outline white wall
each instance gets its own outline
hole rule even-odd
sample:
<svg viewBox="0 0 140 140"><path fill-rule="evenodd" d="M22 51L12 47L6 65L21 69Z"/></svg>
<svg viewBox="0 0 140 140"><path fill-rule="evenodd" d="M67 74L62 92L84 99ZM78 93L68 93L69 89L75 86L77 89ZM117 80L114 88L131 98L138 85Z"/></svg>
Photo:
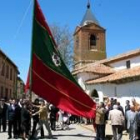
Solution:
<svg viewBox="0 0 140 140"><path fill-rule="evenodd" d="M101 91L102 92L104 96L108 96L109 98L113 97L117 98L117 99L121 104L124 108L126 100L130 100L130 102L132 98L135 98L138 103L140 104L140 80L138 81L131 82L124 84L118 84L120 85L114 84L105 84L91 85L87 85L87 89L88 87L90 94L94 89L98 90L96 91L99 92L99 98L103 98L100 95ZM102 101L102 99L99 99L99 101Z"/></svg>
<svg viewBox="0 0 140 140"><path fill-rule="evenodd" d="M93 79L98 77L98 75L95 75L91 73L79 73L77 76L77 80L80 86L85 90L86 90L85 81L89 79Z"/></svg>
<svg viewBox="0 0 140 140"><path fill-rule="evenodd" d="M117 95L120 99L120 101L123 107L125 106L125 102L126 100L130 100L130 102L132 98L135 98L138 103L140 103L140 81L137 81L133 82L124 84L118 85L117 90Z"/></svg>
<svg viewBox="0 0 140 140"><path fill-rule="evenodd" d="M136 56L138 57L133 57L129 59L127 59L121 60L117 62L113 62L109 64L109 65L115 69L116 70L126 69L126 61L130 60L131 65L131 69L132 68L136 66L140 66L140 56Z"/></svg>
<svg viewBox="0 0 140 140"><path fill-rule="evenodd" d="M90 91L91 94L93 90L96 89L96 90L101 92L102 91L104 96L114 97L115 95L115 91L116 85L114 84L99 84L95 85L87 85L87 87Z"/></svg>
<svg viewBox="0 0 140 140"><path fill-rule="evenodd" d="M98 78L99 76L92 73L88 73L85 72L77 74L77 78L82 78L84 82L85 81L91 79Z"/></svg>
<svg viewBox="0 0 140 140"><path fill-rule="evenodd" d="M140 81L133 81L135 82L130 82L125 84L121 84L117 86L117 96L119 97L126 96L124 97L129 97L130 96L135 97L139 96L140 98Z"/></svg>

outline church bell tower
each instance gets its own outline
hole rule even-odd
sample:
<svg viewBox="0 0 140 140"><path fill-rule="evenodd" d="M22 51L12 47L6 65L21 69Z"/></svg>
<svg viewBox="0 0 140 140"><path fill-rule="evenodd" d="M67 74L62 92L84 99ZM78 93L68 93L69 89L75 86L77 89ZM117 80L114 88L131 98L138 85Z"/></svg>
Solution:
<svg viewBox="0 0 140 140"><path fill-rule="evenodd" d="M76 27L74 34L74 57L75 69L86 64L95 62L99 60L105 59L106 57L106 47L105 34L106 30L102 27L100 25L98 21L93 14L90 8L90 3L88 0L87 8L86 12L79 26Z"/></svg>

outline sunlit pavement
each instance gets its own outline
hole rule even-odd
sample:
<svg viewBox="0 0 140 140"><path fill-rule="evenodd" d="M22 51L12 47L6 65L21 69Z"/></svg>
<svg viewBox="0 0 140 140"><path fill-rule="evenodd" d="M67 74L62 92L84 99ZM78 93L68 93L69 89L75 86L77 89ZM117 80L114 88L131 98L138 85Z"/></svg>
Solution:
<svg viewBox="0 0 140 140"><path fill-rule="evenodd" d="M52 131L53 137L53 139L64 140L93 140L95 135L96 134L92 131L80 125L75 124L71 124L69 127L69 129L64 130L60 130L58 127L56 131ZM0 134L0 140L7 140L8 136L8 133L6 132L3 133L2 131ZM50 139L47 136L47 132L45 128L45 138L43 139ZM38 140L42 140L41 139L38 135ZM20 139L15 139L18 140L22 140ZM13 137L12 139L14 139Z"/></svg>
<svg viewBox="0 0 140 140"><path fill-rule="evenodd" d="M112 133L111 123L109 120L106 125L106 133L105 131L106 135L106 140L111 140L111 138L113 134ZM93 125L87 125L81 124L81 128L82 127L89 130L89 131L93 131L93 132L94 137L96 135L94 130ZM125 132L127 131L123 131L123 133L122 140L129 140L129 136L128 133ZM93 140L94 140L94 139L93 138Z"/></svg>
<svg viewBox="0 0 140 140"><path fill-rule="evenodd" d="M94 140L95 138L96 133L95 135L95 133L92 125L78 124L72 124L68 127L70 128L65 130L60 130L58 127L56 131L52 131L53 137L53 139L62 140ZM106 126L106 133L107 137L106 140L111 140L110 137L111 135L112 137L112 132L110 122L108 122ZM0 135L0 140L7 140L8 136L8 134L6 131L5 133L1 132ZM128 135L124 130L122 140L128 140L129 138L128 139ZM43 139L50 139L46 136L48 136L46 129L44 127L45 133L45 138ZM40 136L38 136L38 140L41 140ZM16 140L20 140L22 139L18 139Z"/></svg>

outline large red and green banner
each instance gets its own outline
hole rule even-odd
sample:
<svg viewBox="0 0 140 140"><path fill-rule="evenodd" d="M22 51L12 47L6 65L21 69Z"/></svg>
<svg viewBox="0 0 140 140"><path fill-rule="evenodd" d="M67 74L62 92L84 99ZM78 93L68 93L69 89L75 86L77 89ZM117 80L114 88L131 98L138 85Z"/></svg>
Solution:
<svg viewBox="0 0 140 140"><path fill-rule="evenodd" d="M31 85L30 87L32 91L57 107L72 114L85 117L88 118L94 118L95 116L95 112L96 104L92 100L82 89L78 84L64 63L57 48L56 44L54 40L48 25L41 10L37 0L35 0L35 4L33 21L32 54L31 66L30 71L31 76L30 74L31 79L29 80Z"/></svg>

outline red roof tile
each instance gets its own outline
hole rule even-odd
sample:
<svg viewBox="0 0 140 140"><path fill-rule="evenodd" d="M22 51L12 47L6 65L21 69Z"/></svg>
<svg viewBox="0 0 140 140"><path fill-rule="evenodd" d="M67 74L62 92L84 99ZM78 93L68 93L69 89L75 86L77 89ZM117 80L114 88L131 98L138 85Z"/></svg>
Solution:
<svg viewBox="0 0 140 140"><path fill-rule="evenodd" d="M103 77L95 80L90 80L85 83L89 84L93 84L104 83L109 83L114 82L119 80L131 78L138 77L140 78L140 66L138 66L130 69L126 69L118 71L117 71L114 73L108 76Z"/></svg>
<svg viewBox="0 0 140 140"><path fill-rule="evenodd" d="M88 72L98 74L106 74L104 75L109 74L111 74L115 72L112 68L109 67L104 65L105 64L95 63L91 63L93 64L89 64L82 67L78 69L73 71L72 74L75 75L79 73L86 72Z"/></svg>

